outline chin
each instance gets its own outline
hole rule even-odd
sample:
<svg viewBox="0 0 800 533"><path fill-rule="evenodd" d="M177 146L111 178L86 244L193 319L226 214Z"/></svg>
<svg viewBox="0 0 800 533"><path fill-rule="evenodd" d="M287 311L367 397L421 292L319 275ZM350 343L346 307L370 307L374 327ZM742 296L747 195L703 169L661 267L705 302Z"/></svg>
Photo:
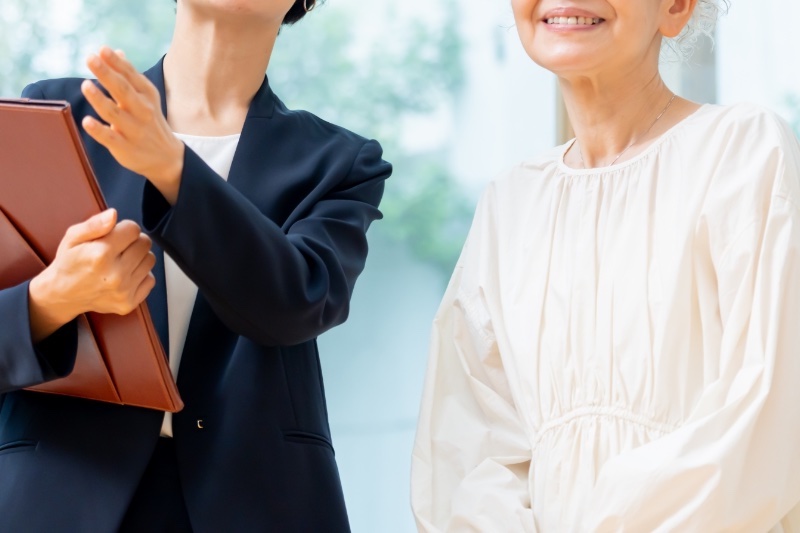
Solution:
<svg viewBox="0 0 800 533"><path fill-rule="evenodd" d="M275 1L253 0L178 0L181 2L192 5L205 10L213 10L221 14L236 15L244 15L262 18L278 18L282 19L294 3L294 0L279 0Z"/></svg>
<svg viewBox="0 0 800 533"><path fill-rule="evenodd" d="M545 69L550 71L559 76L568 75L580 75L594 70L598 64L597 56L589 53L584 50L549 50L542 52L540 47L532 51L526 47L526 50L530 58L538 65Z"/></svg>

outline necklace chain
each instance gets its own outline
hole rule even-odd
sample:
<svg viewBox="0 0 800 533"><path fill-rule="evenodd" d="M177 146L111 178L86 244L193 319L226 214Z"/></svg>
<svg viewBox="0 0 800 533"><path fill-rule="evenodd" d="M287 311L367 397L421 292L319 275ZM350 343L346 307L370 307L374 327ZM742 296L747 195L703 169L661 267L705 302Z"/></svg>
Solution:
<svg viewBox="0 0 800 533"><path fill-rule="evenodd" d="M676 97L674 93L663 109L646 130L642 134L638 136L624 149L614 158L608 166L613 166L616 161L642 138L649 132L670 107ZM578 145L579 154L582 166L585 170L586 167L582 153L582 149L579 143ZM577 143L577 137L573 143L573 144Z"/></svg>

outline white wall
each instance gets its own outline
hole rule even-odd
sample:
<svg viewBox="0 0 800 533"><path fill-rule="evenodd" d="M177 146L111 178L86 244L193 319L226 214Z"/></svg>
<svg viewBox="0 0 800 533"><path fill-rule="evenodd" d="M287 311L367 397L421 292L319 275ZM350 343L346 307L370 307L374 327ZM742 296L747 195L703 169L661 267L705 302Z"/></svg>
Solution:
<svg viewBox="0 0 800 533"><path fill-rule="evenodd" d="M468 82L467 88L457 103L451 162L451 166L458 177L475 189L480 189L500 172L555 145L556 133L556 83L553 75L538 66L526 55L518 38L509 0L471 0L462 4L462 33L467 43L466 61Z"/></svg>
<svg viewBox="0 0 800 533"><path fill-rule="evenodd" d="M730 13L721 19L718 29L717 47L718 97L719 103L732 103L740 101L756 102L787 116L786 96L790 94L800 95L800 30L797 25L800 20L800 3L796 0L732 0Z"/></svg>

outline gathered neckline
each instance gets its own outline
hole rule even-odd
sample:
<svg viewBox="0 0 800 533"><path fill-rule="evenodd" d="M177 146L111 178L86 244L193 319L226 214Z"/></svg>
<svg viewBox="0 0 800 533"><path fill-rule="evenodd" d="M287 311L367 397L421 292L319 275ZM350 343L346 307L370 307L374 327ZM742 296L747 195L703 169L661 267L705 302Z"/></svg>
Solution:
<svg viewBox="0 0 800 533"><path fill-rule="evenodd" d="M563 173L577 176L596 175L616 172L634 164L658 150L660 146L684 125L712 106L712 104L701 104L699 108L695 110L691 113L672 126L640 153L633 157L620 163L604 167L584 168L572 168L565 163L564 159L569 148L577 141L575 137L563 145L559 153L557 163L559 168Z"/></svg>

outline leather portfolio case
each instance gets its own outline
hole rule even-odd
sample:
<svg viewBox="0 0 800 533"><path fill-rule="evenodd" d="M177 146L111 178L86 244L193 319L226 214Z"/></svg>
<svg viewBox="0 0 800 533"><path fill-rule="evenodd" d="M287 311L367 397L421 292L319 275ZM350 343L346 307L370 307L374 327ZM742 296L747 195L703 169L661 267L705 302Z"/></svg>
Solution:
<svg viewBox="0 0 800 533"><path fill-rule="evenodd" d="M12 287L34 277L53 260L60 242L69 226L83 221L105 209L106 205L97 183L67 102L18 99L0 99L0 288ZM183 406L163 349L144 302L133 312L125 316L91 313L78 317L78 352L73 371L66 377L30 388L35 391L59 394L177 413Z"/></svg>

